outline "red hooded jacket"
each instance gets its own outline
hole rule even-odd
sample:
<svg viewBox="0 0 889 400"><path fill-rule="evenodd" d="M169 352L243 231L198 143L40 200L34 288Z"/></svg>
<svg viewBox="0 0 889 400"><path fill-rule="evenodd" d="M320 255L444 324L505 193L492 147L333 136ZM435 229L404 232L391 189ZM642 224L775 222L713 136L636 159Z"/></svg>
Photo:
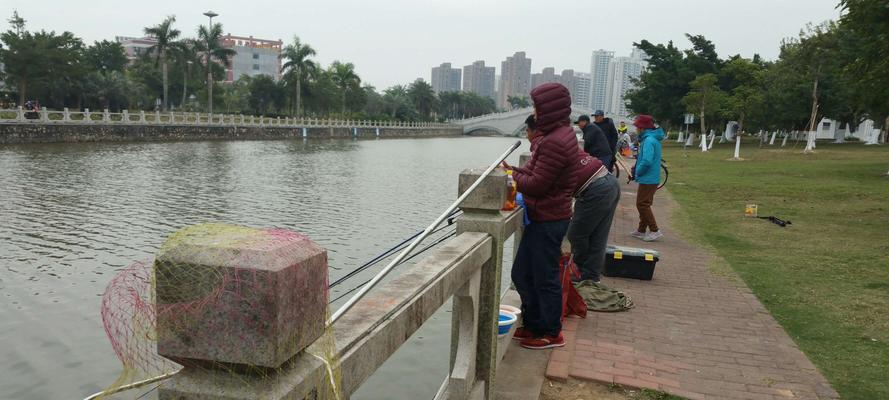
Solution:
<svg viewBox="0 0 889 400"><path fill-rule="evenodd" d="M574 192L602 167L602 163L579 148L577 138L570 124L571 102L570 94L567 88L557 83L548 83L537 87L530 93L537 115L537 133L532 139L532 156L524 167L514 169L514 177L518 191L522 193L531 221L536 222L556 221L570 219L572 215L571 205Z"/></svg>

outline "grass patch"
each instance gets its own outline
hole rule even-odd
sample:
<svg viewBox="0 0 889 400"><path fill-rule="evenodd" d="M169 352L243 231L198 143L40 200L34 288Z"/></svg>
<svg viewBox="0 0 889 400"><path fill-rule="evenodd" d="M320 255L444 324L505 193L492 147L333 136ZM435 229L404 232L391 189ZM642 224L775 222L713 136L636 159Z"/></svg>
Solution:
<svg viewBox="0 0 889 400"><path fill-rule="evenodd" d="M671 172L669 191L682 207L677 215L677 229L693 240L715 251L739 275L806 354L818 367L844 399L866 399L889 398L889 233L889 153L889 146L837 145L819 143L815 154L803 155L801 146L758 148L758 143L744 143L741 150L742 162L725 161L733 154L733 145L718 145L706 154L667 142L663 151ZM743 217L744 208L747 203L758 203L760 216L774 215L793 222L792 227L782 228L765 220ZM717 271L726 266L714 266Z"/></svg>

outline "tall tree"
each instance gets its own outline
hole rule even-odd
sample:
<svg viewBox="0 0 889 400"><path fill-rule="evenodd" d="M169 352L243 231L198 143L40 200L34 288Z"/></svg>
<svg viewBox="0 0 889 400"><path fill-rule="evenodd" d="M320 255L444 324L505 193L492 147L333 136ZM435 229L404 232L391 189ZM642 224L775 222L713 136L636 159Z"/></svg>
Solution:
<svg viewBox="0 0 889 400"><path fill-rule="evenodd" d="M346 112L346 97L348 93L359 91L361 82L360 78L355 71L354 64L350 63L343 63L335 60L329 68L329 72L332 80L339 90L341 97L341 112L344 116Z"/></svg>
<svg viewBox="0 0 889 400"><path fill-rule="evenodd" d="M317 63L309 58L316 55L315 51L310 45L301 42L298 36L294 36L293 42L285 47L282 52L281 57L287 60L282 67L285 71L285 78L293 87L293 95L292 100L291 115L301 115L301 97L302 85L308 78L318 67Z"/></svg>
<svg viewBox="0 0 889 400"><path fill-rule="evenodd" d="M697 77L690 84L691 91L682 99L682 104L684 104L689 112L697 114L699 118L701 136L706 134L706 117L708 113L713 114L719 113L722 108L725 97L725 95L716 84L717 80L716 74L707 73Z"/></svg>
<svg viewBox="0 0 889 400"><path fill-rule="evenodd" d="M173 53L173 58L176 68L182 75L182 84L180 108L186 105L188 91L190 86L199 84L199 77L199 73L201 62L201 57L198 51L198 47L194 39L183 39Z"/></svg>
<svg viewBox="0 0 889 400"><path fill-rule="evenodd" d="M19 104L24 105L30 91L50 98L57 106L61 106L68 96L69 90L82 78L83 70L82 61L83 42L68 31L58 34L51 31L30 32L25 29L25 21L15 12L10 20L11 29L1 34L0 39L4 44L0 48L0 60L4 65L7 82L17 88Z"/></svg>
<svg viewBox="0 0 889 400"><path fill-rule="evenodd" d="M762 107L765 101L764 94L765 90L762 85L764 72L761 64L736 56L727 61L721 70L720 75L724 81L731 82L730 93L727 103L728 109L732 117L738 118L739 130L743 131L745 127L745 121L752 117L759 117L763 112Z"/></svg>
<svg viewBox="0 0 889 400"><path fill-rule="evenodd" d="M402 85L396 85L385 90L383 96L383 102L392 119L396 119L404 121L412 121L416 119L418 114L412 103L406 87Z"/></svg>
<svg viewBox="0 0 889 400"><path fill-rule="evenodd" d="M884 90L874 90L878 88L889 88L889 22L889 8L885 0L841 0L839 5L845 12L840 20L843 28L848 30L853 40L845 41L842 47L854 51L854 57L850 57L845 73L853 79L848 79L848 83L855 91L865 111L874 119L884 119L884 129L889 131L889 99Z"/></svg>
<svg viewBox="0 0 889 400"><path fill-rule="evenodd" d="M273 77L263 74L250 78L248 86L249 90L248 103L252 113L256 114L265 115L269 114L274 110L282 107L284 99L284 88L274 81Z"/></svg>
<svg viewBox="0 0 889 400"><path fill-rule="evenodd" d="M98 41L84 50L84 59L87 68L91 68L96 71L113 72L113 71L122 72L126 66L128 60L124 49L120 43L104 40L100 42Z"/></svg>
<svg viewBox="0 0 889 400"><path fill-rule="evenodd" d="M419 79L410 85L408 91L408 95L421 117L428 120L433 112L437 107L437 102L438 100L431 85L421 79Z"/></svg>
<svg viewBox="0 0 889 400"><path fill-rule="evenodd" d="M635 88L630 90L625 97L629 109L636 113L650 114L668 128L672 124L680 124L682 115L685 110L681 100L689 91L689 84L697 75L688 70L684 65L683 53L671 42L656 45L646 40L642 41L633 45L644 52L649 57L648 67L635 83Z"/></svg>
<svg viewBox="0 0 889 400"><path fill-rule="evenodd" d="M154 26L144 28L144 33L148 36L156 40L156 44L149 47L148 52L155 55L155 65L160 64L162 69L163 89L163 95L162 104L163 110L168 110L168 103L169 99L168 92L168 69L167 60L168 54L180 45L176 40L179 36L181 32L177 29L172 28L175 21L175 16L167 16L161 23Z"/></svg>
<svg viewBox="0 0 889 400"><path fill-rule="evenodd" d="M222 37L223 27L221 23L216 23L211 26L200 26L198 30L198 39L195 43L197 50L205 53L206 61L207 88L208 100L208 112L212 104L213 87L216 76L220 76L224 74L224 69L228 67L231 59L238 53L234 49L223 47L220 42ZM213 63L214 58L218 64Z"/></svg>

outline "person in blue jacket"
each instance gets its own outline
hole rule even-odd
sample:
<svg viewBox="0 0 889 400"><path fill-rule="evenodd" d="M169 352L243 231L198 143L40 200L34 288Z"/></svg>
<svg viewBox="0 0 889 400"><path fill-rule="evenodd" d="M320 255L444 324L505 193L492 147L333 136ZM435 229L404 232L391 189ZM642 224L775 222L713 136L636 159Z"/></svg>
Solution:
<svg viewBox="0 0 889 400"><path fill-rule="evenodd" d="M638 115L634 121L639 139L639 151L632 175L638 184L636 206L640 217L640 221L637 230L630 235L647 242L659 240L664 234L659 230L654 214L651 209L654 196L660 183L661 159L661 142L665 136L663 129L655 126L653 119L650 115Z"/></svg>

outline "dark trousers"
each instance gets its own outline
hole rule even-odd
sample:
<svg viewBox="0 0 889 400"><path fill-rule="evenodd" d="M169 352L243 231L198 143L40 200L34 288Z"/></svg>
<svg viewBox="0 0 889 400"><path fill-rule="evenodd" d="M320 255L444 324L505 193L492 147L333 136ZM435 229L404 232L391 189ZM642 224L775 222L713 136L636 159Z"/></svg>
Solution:
<svg viewBox="0 0 889 400"><path fill-rule="evenodd" d="M569 225L569 220L541 222L532 221L525 229L512 268L512 280L521 298L524 327L536 336L546 335L555 336L561 332L562 292L558 263L561 252L561 244Z"/></svg>
<svg viewBox="0 0 889 400"><path fill-rule="evenodd" d="M640 222L638 226L638 232L646 233L646 228L652 232L657 232L659 229L654 215L651 209L654 196L657 190L658 184L639 184L637 192L636 205L640 218Z"/></svg>
<svg viewBox="0 0 889 400"><path fill-rule="evenodd" d="M601 273L605 262L607 242L615 212L620 196L620 187L616 178L610 174L592 183L580 197L576 199L574 207L574 215L569 226L567 235L571 244L573 259L580 271L582 280L588 280L599 281Z"/></svg>

